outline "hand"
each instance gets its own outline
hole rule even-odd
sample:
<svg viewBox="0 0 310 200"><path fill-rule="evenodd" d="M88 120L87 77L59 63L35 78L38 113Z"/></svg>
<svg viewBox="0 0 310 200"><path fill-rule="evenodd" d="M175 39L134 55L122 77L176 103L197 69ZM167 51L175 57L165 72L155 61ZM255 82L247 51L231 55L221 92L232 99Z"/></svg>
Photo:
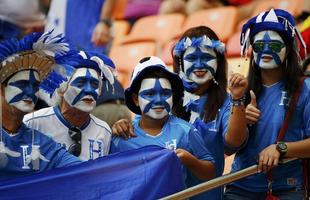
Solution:
<svg viewBox="0 0 310 200"><path fill-rule="evenodd" d="M276 144L272 144L263 150L259 155L258 171L261 172L263 172L262 171L266 173L268 171L272 168L278 165L279 160L280 156L280 154L278 150L276 148Z"/></svg>
<svg viewBox="0 0 310 200"><path fill-rule="evenodd" d="M100 22L99 21L94 29L91 40L92 44L93 43L97 46L101 46L107 44L112 38L111 34L110 33L110 28L104 23Z"/></svg>
<svg viewBox="0 0 310 200"><path fill-rule="evenodd" d="M248 86L248 81L243 75L236 73L234 73L230 76L229 81L229 85L228 87L231 93L232 98L235 99L239 99L243 97L245 93Z"/></svg>
<svg viewBox="0 0 310 200"><path fill-rule="evenodd" d="M114 123L114 125L112 127L112 135L118 137L120 137L127 140L128 139L132 137L136 137L136 135L134 133L134 129L132 125L129 120L125 119L122 119Z"/></svg>
<svg viewBox="0 0 310 200"><path fill-rule="evenodd" d="M247 105L245 112L246 116L247 124L251 125L255 124L258 120L260 116L260 111L257 107L256 97L254 92L251 90L250 92L251 100L250 104Z"/></svg>
<svg viewBox="0 0 310 200"><path fill-rule="evenodd" d="M175 152L177 156L178 156L181 161L183 165L188 166L188 163L189 165L191 159L193 158L191 157L195 157L192 154L187 151L183 149L179 149L181 148L177 149L176 148Z"/></svg>

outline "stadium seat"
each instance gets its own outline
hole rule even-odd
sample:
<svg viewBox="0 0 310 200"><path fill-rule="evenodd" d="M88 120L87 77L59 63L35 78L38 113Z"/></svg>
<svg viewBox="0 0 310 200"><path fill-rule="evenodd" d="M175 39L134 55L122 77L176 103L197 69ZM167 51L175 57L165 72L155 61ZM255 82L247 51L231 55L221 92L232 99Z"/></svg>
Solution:
<svg viewBox="0 0 310 200"><path fill-rule="evenodd" d="M118 6L114 6L113 12L112 15L114 19L119 20L120 20L124 19L124 15L127 4L127 0L114 0L116 1L115 4L116 5Z"/></svg>
<svg viewBox="0 0 310 200"><path fill-rule="evenodd" d="M135 66L143 57L155 55L156 49L156 44L153 42L143 42L139 43L135 43L117 46L112 46L109 56L114 62L116 66L117 74L117 78L120 82L124 88L127 88L129 85L131 74Z"/></svg>
<svg viewBox="0 0 310 200"><path fill-rule="evenodd" d="M181 14L167 14L165 15L148 16L141 18L135 22L130 33L126 36L122 42L123 44L135 42L148 41L153 41L157 42L162 45L169 41L177 35L178 35L183 25L184 19L185 21L185 16Z"/></svg>
<svg viewBox="0 0 310 200"><path fill-rule="evenodd" d="M296 16L302 12L303 8L303 0L268 0L260 2L254 10L252 14L252 18L253 17L264 11L270 10L272 8L277 8L285 10L289 12L294 16Z"/></svg>
<svg viewBox="0 0 310 200"><path fill-rule="evenodd" d="M128 34L130 27L130 26L129 22L128 22L124 20L118 20L113 23L113 34L114 36L113 45L118 45L120 44L122 39Z"/></svg>
<svg viewBox="0 0 310 200"><path fill-rule="evenodd" d="M177 41L178 40L173 40L169 42L163 47L162 52L161 52L159 57L166 63L164 64L171 65L173 64L173 59L171 53L171 51L173 47Z"/></svg>
<svg viewBox="0 0 310 200"><path fill-rule="evenodd" d="M209 27L216 32L216 33L223 42L227 41L230 36L232 35L235 30L235 28L238 18L238 12L236 7L230 6L224 6L226 7L215 8L204 10L198 11L195 13L190 15L187 19L184 26L184 30L186 30L192 27L198 26L200 25L204 25Z"/></svg>
<svg viewBox="0 0 310 200"><path fill-rule="evenodd" d="M227 57L240 57L241 46L240 43L240 37L241 31L238 31L232 35L226 43L226 53Z"/></svg>

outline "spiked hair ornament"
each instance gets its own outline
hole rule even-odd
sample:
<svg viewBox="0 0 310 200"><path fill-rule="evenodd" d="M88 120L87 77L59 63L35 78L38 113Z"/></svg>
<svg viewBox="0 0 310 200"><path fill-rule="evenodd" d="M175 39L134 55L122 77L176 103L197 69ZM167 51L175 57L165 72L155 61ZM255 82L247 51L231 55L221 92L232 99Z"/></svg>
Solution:
<svg viewBox="0 0 310 200"><path fill-rule="evenodd" d="M218 40L213 40L208 37L205 34L204 36L195 38L196 37L190 38L188 37L184 38L177 43L174 48L173 52L173 56L181 57L183 55L187 48L192 47L202 47L214 49L216 51L223 54L225 51L225 44Z"/></svg>
<svg viewBox="0 0 310 200"><path fill-rule="evenodd" d="M292 15L286 11L279 9L271 9L270 11L263 12L249 20L243 27L242 29L240 41L241 47L241 56L247 55L247 51L250 45L253 41L254 36L258 33L262 31L268 30L272 30L277 32L281 34L285 38L283 38L287 45L292 45L296 37L299 39L306 52L306 46L304 41L301 36L301 35L296 26L294 19Z"/></svg>
<svg viewBox="0 0 310 200"><path fill-rule="evenodd" d="M54 71L54 67L57 62L62 59L62 56L66 54L69 50L69 45L61 35L52 36L52 31L48 32L42 33L33 33L24 37L20 40L13 38L4 42L0 43L0 82L2 83L14 74L20 71L32 69L38 72L41 82L40 87L44 89L46 92L50 93L50 91L55 89L61 82L65 81L65 77L60 74L58 74ZM53 89L47 89L51 85L53 85Z"/></svg>

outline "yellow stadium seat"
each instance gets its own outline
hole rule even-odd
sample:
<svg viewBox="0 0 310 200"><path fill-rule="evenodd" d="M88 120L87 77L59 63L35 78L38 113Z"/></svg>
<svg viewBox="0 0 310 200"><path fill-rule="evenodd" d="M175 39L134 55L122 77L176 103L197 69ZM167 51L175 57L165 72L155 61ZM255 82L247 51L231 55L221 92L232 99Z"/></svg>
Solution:
<svg viewBox="0 0 310 200"><path fill-rule="evenodd" d="M155 55L156 49L156 44L153 42L141 42L139 43L135 43L117 46L112 46L109 56L112 59L116 66L117 74L117 78L120 82L125 89L129 86L131 74L135 66L139 61L141 59L144 57Z"/></svg>

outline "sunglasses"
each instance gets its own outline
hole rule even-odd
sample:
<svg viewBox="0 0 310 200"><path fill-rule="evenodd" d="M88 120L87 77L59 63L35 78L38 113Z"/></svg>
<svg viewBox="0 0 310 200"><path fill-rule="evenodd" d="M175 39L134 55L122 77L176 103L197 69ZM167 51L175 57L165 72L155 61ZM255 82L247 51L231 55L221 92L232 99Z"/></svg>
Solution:
<svg viewBox="0 0 310 200"><path fill-rule="evenodd" d="M262 42L264 41L258 41L256 42L252 45L253 49L256 53L261 53L265 49L265 45L268 45L268 49L272 51L271 52L275 53L279 53L283 47L284 47L286 46L282 43L278 41Z"/></svg>
<svg viewBox="0 0 310 200"><path fill-rule="evenodd" d="M69 127L68 133L70 137L73 141L73 144L70 145L68 149L68 152L72 154L77 157L80 156L81 152L81 130L79 128L75 127L71 127L70 129Z"/></svg>

